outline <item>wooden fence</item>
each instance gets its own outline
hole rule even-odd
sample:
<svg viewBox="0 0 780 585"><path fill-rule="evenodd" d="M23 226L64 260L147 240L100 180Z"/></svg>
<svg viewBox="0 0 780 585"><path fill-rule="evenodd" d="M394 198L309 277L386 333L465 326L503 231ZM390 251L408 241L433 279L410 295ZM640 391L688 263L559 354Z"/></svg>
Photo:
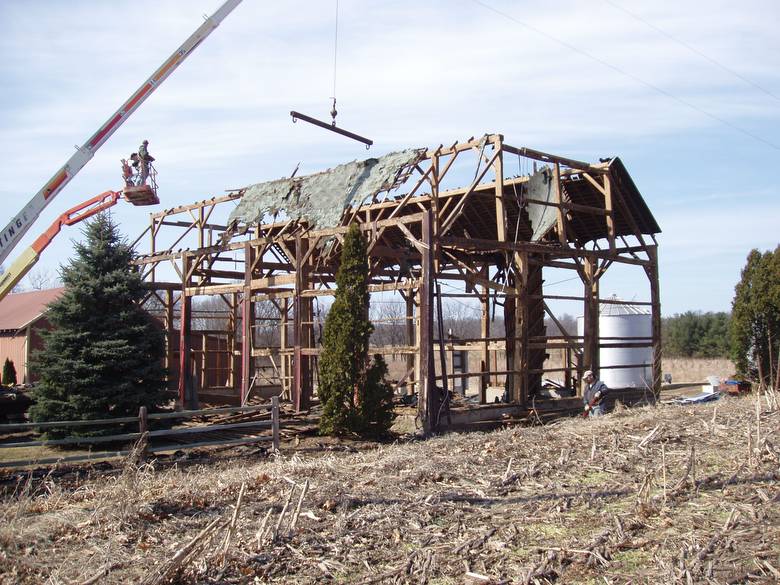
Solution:
<svg viewBox="0 0 780 585"><path fill-rule="evenodd" d="M279 423L280 413L278 397L272 397L270 405L235 407L148 414L145 407L140 407L139 416L91 420L4 424L0 426L0 435L22 430L40 430L65 427L104 426L133 423L138 424L138 431L97 437L68 437L63 439L27 441L0 443L0 449L43 446L94 445L105 443L119 443L136 441L145 435L148 440L143 453L153 454L161 452L191 449L200 447L240 445L271 441L274 449L279 450ZM270 420L257 420L242 422L212 424L173 429L149 430L149 421L172 419L187 419L225 414L261 412L270 410ZM21 460L0 461L0 467L12 467L61 463L70 463L128 456L131 450L99 451L79 455ZM270 427L272 434L260 436L250 435L227 439L223 438L186 443L151 446L148 442L157 437L184 437L217 431L246 432Z"/></svg>

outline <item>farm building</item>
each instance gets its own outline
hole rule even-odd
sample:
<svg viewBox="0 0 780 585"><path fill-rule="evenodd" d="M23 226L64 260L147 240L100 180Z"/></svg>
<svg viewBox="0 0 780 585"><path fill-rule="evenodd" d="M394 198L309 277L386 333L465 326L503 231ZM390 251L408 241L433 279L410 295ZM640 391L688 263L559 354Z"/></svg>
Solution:
<svg viewBox="0 0 780 585"><path fill-rule="evenodd" d="M298 411L308 408L315 394L321 325L328 297L332 297L342 238L350 224L357 223L368 239L371 302L398 301L405 309L396 319L403 327L403 340L371 349L401 362L393 381L401 391L418 396L418 415L425 430L436 430L452 421L448 389L469 393L469 417L482 419L523 412L545 399L544 379L554 376L576 396L584 369L599 369L599 356L604 347L650 348L650 363L610 365L604 367L642 367L652 372L646 388L660 390L660 309L656 235L660 228L619 157L589 163L506 144L502 135L493 134L444 147L410 149L341 165L319 173L254 184L211 199L151 214L151 224L136 242L147 241L150 249L136 260L150 289L150 303L165 324L168 341L167 364L181 403L190 405L215 392L240 403L256 393L282 394ZM602 338L599 334L600 307L622 301L600 296L600 281L611 267L619 265L636 270L637 291L647 299L630 303L647 308L651 323L649 335L629 338ZM481 316L479 336L457 339L444 333L442 309L448 302L470 303ZM544 288L547 271L563 271L581 282L582 295L557 296ZM550 301L575 301L583 314L582 332L570 331L556 320ZM210 306L209 326L198 325L198 313ZM490 391L501 388L501 405L495 405ZM557 325L555 334L547 332L546 317ZM562 356L558 364L549 359L554 351Z"/></svg>
<svg viewBox="0 0 780 585"><path fill-rule="evenodd" d="M30 383L36 380L29 370L28 365L32 351L41 349L42 345L40 331L50 329L50 325L46 317L46 313L48 305L59 298L63 291L62 287L52 289L17 293L6 296L0 303L0 359L4 362L7 357L14 362L17 373L17 379L19 383Z"/></svg>

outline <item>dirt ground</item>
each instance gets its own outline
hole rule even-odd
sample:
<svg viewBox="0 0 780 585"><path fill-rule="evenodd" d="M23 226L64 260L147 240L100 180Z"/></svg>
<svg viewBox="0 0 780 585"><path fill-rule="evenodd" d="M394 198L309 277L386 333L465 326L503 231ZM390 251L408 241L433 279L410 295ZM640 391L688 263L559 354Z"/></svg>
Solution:
<svg viewBox="0 0 780 585"><path fill-rule="evenodd" d="M93 583L431 583L776 583L780 578L780 457L776 444L780 419L777 398L753 396L692 407L663 406L615 412L599 419L565 419L544 427L512 428L486 433L455 434L378 446L311 438L269 457L257 449L234 450L198 463L129 465L84 476L5 476L6 491L0 504L0 583L88 584ZM245 488L236 514L236 503L243 484Z"/></svg>

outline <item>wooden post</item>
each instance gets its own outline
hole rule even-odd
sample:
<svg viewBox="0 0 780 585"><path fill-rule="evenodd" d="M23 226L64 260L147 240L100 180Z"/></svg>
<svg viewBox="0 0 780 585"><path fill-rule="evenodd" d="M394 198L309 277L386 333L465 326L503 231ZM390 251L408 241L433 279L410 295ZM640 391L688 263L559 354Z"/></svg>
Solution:
<svg viewBox="0 0 780 585"><path fill-rule="evenodd" d="M192 298L187 295L186 290L189 278L190 257L185 254L182 258L182 286L180 302L180 329L179 352L179 407L186 409L190 407L192 391L190 349L191 315Z"/></svg>
<svg viewBox="0 0 780 585"><path fill-rule="evenodd" d="M557 229L560 241L562 245L567 246L568 242L566 230L566 213L563 207L563 199L562 186L560 176L560 165L556 162L553 168L553 185L555 196L555 201L557 205Z"/></svg>
<svg viewBox="0 0 780 585"><path fill-rule="evenodd" d="M302 262L308 248L308 240L296 235L295 270L294 310L293 342L294 348L294 363L293 400L296 411L300 411L308 408L312 391L312 375L309 356L303 355L302 349L311 347L312 339L311 311L312 303L311 298L304 298L301 293L309 287L308 261Z"/></svg>
<svg viewBox="0 0 780 585"><path fill-rule="evenodd" d="M275 451L278 451L280 447L280 437L279 428L280 416L279 397L274 395L271 399L272 403L272 425L273 447Z"/></svg>
<svg viewBox="0 0 780 585"><path fill-rule="evenodd" d="M281 300L281 307L280 311L281 315L280 326L280 369L282 396L286 396L289 400L291 398L290 391L291 386L289 376L289 357L286 352L288 345L288 321L289 299L286 297Z"/></svg>
<svg viewBox="0 0 780 585"><path fill-rule="evenodd" d="M440 397L436 388L435 381L433 342L433 274L434 242L432 236L432 212L428 210L423 213L422 228L422 243L424 248L421 261L421 276L419 309L420 369L420 388L418 396L418 411L425 433L435 432L438 428L438 421Z"/></svg>
<svg viewBox="0 0 780 585"><path fill-rule="evenodd" d="M405 296L406 312L406 344L409 346L416 346L414 314L414 301L411 292ZM407 371L413 371L407 379L406 392L407 396L413 396L415 389L416 377L417 369L415 365L415 355L411 354L406 354L406 365Z"/></svg>
<svg viewBox="0 0 780 585"><path fill-rule="evenodd" d="M436 283L436 300L438 339L439 343L440 365L442 387L446 393L450 390L448 382L448 365L446 357L446 342L444 330L441 289L440 283Z"/></svg>
<svg viewBox="0 0 780 585"><path fill-rule="evenodd" d="M505 396L508 402L515 402L516 388L519 384L518 376L516 375L517 365L515 362L516 354L517 320L517 296L508 292L504 299L504 317L505 339L505 369L507 373L505 377Z"/></svg>
<svg viewBox="0 0 780 585"><path fill-rule="evenodd" d="M614 217L614 204L612 194L610 175L608 174L603 174L604 186L604 192L606 216L606 221L609 247L610 251L614 253L616 248L615 239L616 235Z"/></svg>
<svg viewBox="0 0 780 585"><path fill-rule="evenodd" d="M503 166L502 135L495 135L493 144L494 150L499 152L494 163L495 179L495 204L496 218L497 240L500 242L506 242L506 214L503 197L504 184L503 175Z"/></svg>
<svg viewBox="0 0 780 585"><path fill-rule="evenodd" d="M657 399L660 395L662 380L662 352L660 291L658 265L658 252L656 247L652 246L646 250L652 264L646 269L650 284L652 341L653 345L652 389Z"/></svg>
<svg viewBox="0 0 780 585"><path fill-rule="evenodd" d="M234 292L231 295L231 301L228 330L227 332L228 340L228 349L230 357L229 367L230 365L229 384L230 388L240 391L240 385L241 378L239 373L241 370L241 357L239 353L236 332L238 327L240 311L239 298L238 293Z"/></svg>
<svg viewBox="0 0 780 585"><path fill-rule="evenodd" d="M166 347L164 364L167 372L168 381L167 386L168 390L175 390L172 381L172 377L175 365L174 348L175 331L174 314L174 306L173 291L167 288L165 296L165 328L166 332L165 337Z"/></svg>
<svg viewBox="0 0 780 585"><path fill-rule="evenodd" d="M156 220L153 214L150 218L151 223L150 228L150 255L154 255L156 252L156 237L157 229ZM150 271L150 278L151 282L156 281L156 262L152 267Z"/></svg>
<svg viewBox="0 0 780 585"><path fill-rule="evenodd" d="M517 292L515 333L518 339L514 346L515 351L514 368L517 373L515 377L514 394L511 398L513 402L525 406L527 402L529 391L529 363L530 359L529 342L530 313L529 306L530 301L528 293L530 265L527 252L519 252L514 255L516 271L516 288Z"/></svg>
<svg viewBox="0 0 780 585"><path fill-rule="evenodd" d="M242 325L241 382L240 402L243 406L247 400L251 385L253 374L252 367L253 361L252 357L254 324L254 304L252 300L251 284L254 259L254 250L248 241L244 245L244 258L245 262L244 279L244 286L242 298Z"/></svg>
<svg viewBox="0 0 780 585"><path fill-rule="evenodd" d="M489 288L483 286L483 292L481 296L481 335L483 340L481 362L481 370L483 374L480 379L480 404L486 403L486 391L487 387L490 383L490 343L488 339L490 336L490 293ZM485 267L485 273L487 273L487 264Z"/></svg>
<svg viewBox="0 0 780 585"><path fill-rule="evenodd" d="M200 337L201 349L199 362L197 362L199 366L198 379L199 383L194 386L200 390L204 390L208 387L207 364L207 357L209 349L208 346L208 337L205 332L201 332Z"/></svg>
<svg viewBox="0 0 780 585"><path fill-rule="evenodd" d="M479 398L479 403L484 405L487 401L487 388L489 384L489 377L488 368L486 364L485 360L481 360L480 366L480 370L482 374L480 377Z"/></svg>
<svg viewBox="0 0 780 585"><path fill-rule="evenodd" d="M430 177L433 214L433 227L432 234L436 237L440 232L440 210L439 187L439 170L440 158L437 152L430 158L431 170ZM434 257L434 271L438 272L439 269L438 258Z"/></svg>
<svg viewBox="0 0 780 585"><path fill-rule="evenodd" d="M600 316L599 295L599 283L597 271L598 261L592 257L586 257L584 262L585 266L584 293L584 344L583 351L584 367L593 371L598 375L599 363L599 320ZM580 379L580 387L582 382Z"/></svg>
<svg viewBox="0 0 780 585"><path fill-rule="evenodd" d="M140 454L140 460L144 461L148 446L148 440L144 435L148 430L148 415L146 406L141 406L139 409L139 432L141 435L141 445L142 449Z"/></svg>
<svg viewBox="0 0 780 585"><path fill-rule="evenodd" d="M148 431L148 414L146 405L139 408L139 416L138 414L139 422L139 433L142 434Z"/></svg>

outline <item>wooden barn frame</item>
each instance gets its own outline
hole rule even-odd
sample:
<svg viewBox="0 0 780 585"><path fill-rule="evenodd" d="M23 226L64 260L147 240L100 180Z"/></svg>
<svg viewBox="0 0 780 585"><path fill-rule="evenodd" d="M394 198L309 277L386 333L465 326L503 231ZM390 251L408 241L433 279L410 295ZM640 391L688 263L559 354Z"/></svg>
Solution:
<svg viewBox="0 0 780 585"><path fill-rule="evenodd" d="M567 357L557 373L569 387L578 387L584 369L599 370L599 347L652 347L652 366L652 392L660 391L660 305L656 232L661 231L619 158L593 164L508 145L500 133L432 149L423 150L370 197L347 204L337 225L322 227L304 217L291 217L282 210L255 222L215 220L221 209L232 209L248 191L240 188L220 197L151 214L151 224L136 242L148 239L150 250L136 259L167 333L170 381L183 405L193 406L205 392L207 353L218 352L222 361L224 394L242 402L261 385L287 397L297 412L309 408L315 391L316 359L319 351L314 299L333 295L341 241L350 224L356 222L368 240L371 294L401 294L406 307L404 344L372 348L372 352L405 356L406 372L394 382L417 396L418 419L426 432L446 426L449 401L448 385L455 375L479 381L475 404L485 405L491 383L505 387L504 403L517 411L527 410L540 393L544 376L553 371L545 366L548 350L561 349ZM614 263L640 267L648 279L648 300L634 304L649 306L653 334L646 338L603 339L598 330L600 304L622 302L599 297L599 280ZM448 341L442 329L441 306L448 299L463 299L481 306L481 337ZM545 317L556 320L547 302L551 300L581 301L584 320L583 336L561 328L560 335L547 335ZM203 295L218 296L228 309L219 331L193 331L193 299ZM544 268L568 269L582 281L582 296L543 294ZM255 302L271 302L278 334L273 344L257 342ZM456 349L478 355L479 371L456 373L448 362ZM456 162L470 169L463 186L449 188ZM491 331L491 315L502 305L503 331ZM532 179L547 186L549 197L541 198L530 186ZM257 360L265 361L268 375L258 376ZM529 172L515 175L506 169L525 166Z"/></svg>

